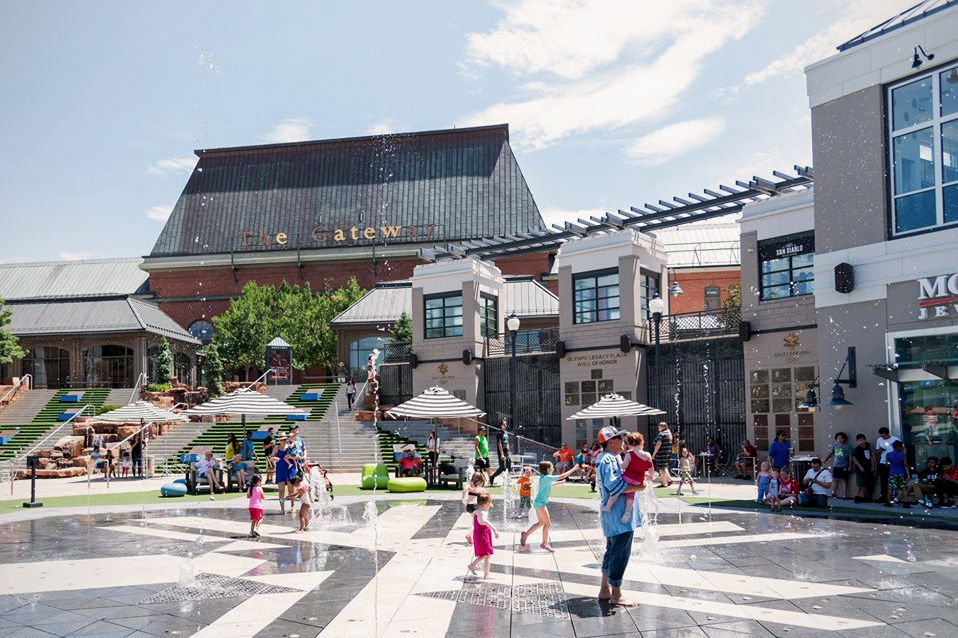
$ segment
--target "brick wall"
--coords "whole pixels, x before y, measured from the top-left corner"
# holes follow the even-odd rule
[[[677,281],[683,290],[683,294],[669,299],[670,312],[678,314],[701,311],[705,309],[705,299],[704,294],[706,286],[719,286],[721,295],[720,303],[724,303],[727,295],[727,287],[741,282],[741,269],[736,267],[725,270],[700,269],[672,271],[672,280]]]

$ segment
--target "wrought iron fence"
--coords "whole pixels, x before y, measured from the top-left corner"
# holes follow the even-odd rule
[[[412,342],[392,342],[385,344],[383,350],[383,363],[395,363],[408,361],[410,355],[412,351]]]
[[[520,330],[515,333],[516,354],[527,354],[549,352],[554,352],[559,338],[558,328],[540,328],[542,329]],[[509,332],[486,337],[485,342],[485,348],[486,356],[492,356],[511,355],[512,349],[512,333]]]
[[[738,334],[741,317],[741,310],[739,306],[732,306],[714,310],[710,310],[688,313],[674,314],[663,317],[662,326],[661,341],[675,341],[732,335]]]

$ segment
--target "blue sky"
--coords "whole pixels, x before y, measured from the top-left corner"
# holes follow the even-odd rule
[[[426,0],[359,2],[44,2],[6,0],[0,8],[0,262],[145,255],[149,252],[195,161],[192,149],[508,122],[519,163],[548,222],[649,202],[812,162],[803,66],[835,52],[834,46],[913,4],[914,0],[785,1],[517,0],[513,2]]]

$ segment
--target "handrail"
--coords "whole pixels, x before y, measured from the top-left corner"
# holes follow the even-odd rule
[[[46,443],[46,441],[77,417],[82,415],[87,409],[92,407],[92,404],[84,404],[79,411],[73,414],[59,426],[51,432],[33,447],[28,451],[20,455],[10,459],[10,463],[12,464],[19,460],[22,460],[31,454]]]
[[[510,427],[510,433],[515,437],[517,441],[525,441],[535,445],[539,446],[548,450],[557,451],[559,448],[550,445],[518,434]],[[471,417],[464,417],[467,421],[472,421],[478,425],[481,425],[487,428],[490,433],[493,431],[499,432],[500,428],[478,420]]]
[[[254,385],[271,373],[276,373],[276,368],[268,368],[265,372],[252,382],[245,383],[246,387],[248,388]],[[268,386],[268,380],[267,383]]]
[[[148,380],[145,372],[141,372],[138,376],[129,400],[128,405],[133,403],[136,396],[137,389],[141,386],[141,382],[145,383]]]
[[[3,408],[3,403],[12,393],[15,397],[17,392],[21,388],[25,380],[29,379],[32,381],[32,374],[28,373],[21,377],[16,384],[13,385],[0,399],[0,412]]]

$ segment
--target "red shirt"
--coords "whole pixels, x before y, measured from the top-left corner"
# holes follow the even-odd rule
[[[798,493],[798,484],[795,478],[791,478],[786,481],[780,479],[780,486],[779,495],[789,495]]]
[[[958,466],[952,466],[949,470],[945,471],[944,474],[945,478],[953,480],[958,481]]]
[[[562,448],[557,451],[558,459],[562,462],[571,462],[573,459],[575,454],[573,450],[568,448]]]

